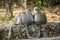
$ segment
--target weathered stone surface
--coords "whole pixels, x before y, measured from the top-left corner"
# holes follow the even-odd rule
[[[39,39],[36,38],[28,39],[28,37],[27,37],[24,25],[16,25],[18,26],[14,25],[11,25],[7,27],[8,26],[4,27],[0,27],[0,40],[19,40],[17,39],[21,40],[19,39],[23,40],[21,39],[26,40],[60,40],[59,35],[60,37],[60,22],[58,23],[54,23],[50,22],[44,25],[41,26],[44,27],[45,27],[45,31],[47,34],[47,35],[44,39],[44,36],[41,37],[43,38],[37,38]],[[47,37],[53,37],[53,38],[46,38]],[[57,38],[54,38],[55,36]],[[43,35],[43,31],[42,34]]]

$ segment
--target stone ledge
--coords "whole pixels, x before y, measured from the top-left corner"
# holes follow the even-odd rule
[[[7,40],[9,39],[7,37],[11,38],[11,40],[14,40],[15,39],[16,40],[16,39],[18,35],[21,36],[21,40],[60,40],[60,37],[58,37],[60,34],[58,36],[55,37],[56,36],[49,38],[50,36],[47,35],[47,38],[32,38],[32,39],[27,39],[26,35],[27,36],[25,32],[25,30],[23,26],[21,27],[19,25],[18,26],[15,26],[15,25],[9,25],[4,27],[0,27],[0,39],[4,40],[3,39],[6,40],[6,38],[7,38]],[[58,23],[58,22],[48,22],[46,25],[43,25],[44,28],[45,26],[49,27],[52,23],[53,25],[60,24],[60,22]],[[60,31],[56,29],[57,32]],[[52,31],[48,29],[48,31]],[[10,35],[7,34],[12,33]],[[18,39],[17,40],[20,40],[20,38]],[[10,26],[13,26],[10,28]],[[26,38],[26,39],[23,39],[23,38]],[[23,34],[25,34],[24,36]],[[8,37],[11,36],[11,37]],[[50,25],[48,26],[48,25]],[[20,34],[20,33],[22,33]],[[59,26],[60,26],[60,25]],[[9,28],[10,28],[10,29]],[[12,29],[11,28],[12,28]],[[22,29],[21,29],[22,28]],[[60,29],[60,28],[59,28]],[[56,34],[55,34],[56,35]]]
[[[38,38],[26,39],[20,39],[23,40],[60,40],[60,37],[52,37],[50,38]]]

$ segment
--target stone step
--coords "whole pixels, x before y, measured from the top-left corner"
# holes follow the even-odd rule
[[[23,40],[60,40],[60,37],[52,37],[50,38],[38,38],[26,39],[20,39]]]

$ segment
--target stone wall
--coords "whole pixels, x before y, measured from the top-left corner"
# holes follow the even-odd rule
[[[2,26],[0,27],[0,40],[18,40],[18,39],[28,39],[27,35],[26,34],[25,28],[24,25],[10,25],[3,27]],[[60,36],[60,22],[59,23],[56,22],[57,23],[50,22],[46,24],[41,26],[43,30],[44,27],[45,31],[42,31],[48,34],[44,37],[43,33],[42,33],[42,36],[40,38],[42,37],[42,40],[47,37],[57,37],[56,39],[58,38],[59,39],[59,36]],[[31,40],[30,38],[29,40]],[[55,38],[52,38],[55,39]],[[31,35],[33,35],[31,34]],[[47,38],[48,39],[48,38]],[[50,38],[49,38],[50,39]]]

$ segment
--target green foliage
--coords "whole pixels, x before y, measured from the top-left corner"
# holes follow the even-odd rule
[[[13,16],[10,20],[10,18],[6,16],[7,17],[1,17],[0,21],[1,20],[4,21],[5,20],[10,21],[8,20],[14,21],[15,18]]]
[[[6,19],[9,19],[11,17],[11,13],[7,13],[6,15]]]
[[[42,0],[37,0],[37,5],[39,8],[42,4]]]
[[[13,17],[11,19],[13,22],[15,18]]]
[[[14,15],[12,18],[10,14],[7,15],[1,18],[3,19],[0,20],[12,20],[13,22],[14,19]]]
[[[11,7],[16,8],[21,7],[15,3],[13,3],[15,4]]]
[[[5,20],[9,20],[11,19],[7,16],[3,16],[5,17],[0,17],[0,20],[4,21]]]

